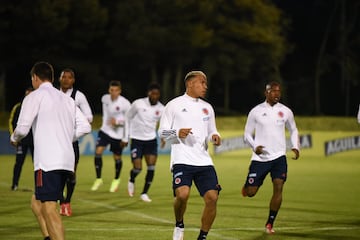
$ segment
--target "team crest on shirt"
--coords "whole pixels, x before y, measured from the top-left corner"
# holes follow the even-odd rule
[[[117,105],[115,109],[117,110],[115,111],[120,111],[120,107],[118,106]]]
[[[160,115],[160,111],[157,110],[155,113],[156,116],[159,116]]]
[[[207,108],[203,108],[202,110],[205,115],[208,115],[209,113],[208,109]]]
[[[284,117],[284,113],[281,111],[279,111],[278,114],[279,117],[282,118]]]

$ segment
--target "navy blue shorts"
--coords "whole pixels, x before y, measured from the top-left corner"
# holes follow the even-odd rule
[[[287,161],[285,156],[282,156],[274,160],[266,162],[252,161],[251,162],[249,169],[249,171],[245,185],[246,186],[260,186],[262,185],[264,180],[268,173],[270,173],[272,180],[277,179],[282,179],[285,183],[287,176]]]
[[[35,179],[35,195],[36,199],[42,201],[42,202],[47,201],[57,201],[61,199],[66,180],[70,176],[74,173],[73,172],[64,170],[60,170],[48,171],[46,172],[40,169],[41,170],[36,170],[34,175]]]
[[[140,159],[145,155],[156,155],[156,157],[158,153],[157,150],[158,143],[157,145],[157,139],[149,140],[145,141],[143,140],[131,139],[131,146],[130,144],[131,152],[131,159],[134,160],[140,158]]]
[[[181,186],[187,186],[192,187],[192,180],[195,184],[201,196],[204,196],[205,193],[210,190],[216,190],[220,193],[221,188],[219,184],[216,172],[214,166],[193,166],[181,164],[175,164],[172,169],[173,175],[173,185],[174,197],[175,195],[175,189]]]
[[[114,153],[114,154],[121,155],[123,149],[120,144],[121,144],[121,140],[112,138],[102,131],[100,130],[98,133],[97,141],[96,143],[96,147],[100,146],[105,147],[110,144],[110,151]]]

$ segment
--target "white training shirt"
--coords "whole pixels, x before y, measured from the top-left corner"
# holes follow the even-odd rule
[[[76,106],[77,105],[88,120],[90,124],[93,120],[93,116],[92,111],[86,97],[81,91],[77,90],[76,89],[75,100],[74,98]],[[72,88],[70,89],[66,89],[68,90],[64,93],[67,95],[71,97],[71,95],[74,89]]]
[[[103,113],[102,120],[102,125],[100,129],[102,131],[106,134],[112,138],[120,140],[124,138],[125,136],[124,126],[125,122],[125,113],[129,110],[131,105],[129,101],[124,97],[120,95],[113,102],[111,99],[110,94],[104,94],[101,100],[102,102],[102,109]],[[111,117],[116,119],[116,126],[112,126],[110,122]]]
[[[358,122],[360,125],[360,106],[359,104],[359,108],[357,116]]]
[[[130,108],[126,115],[126,122],[125,126],[127,135],[132,139],[142,140],[144,141],[156,139],[156,132],[157,124],[159,121],[165,105],[158,101],[156,105],[151,105],[150,100],[149,102],[149,97],[145,97],[136,100],[132,103]],[[124,140],[126,143],[128,139],[125,138]]]
[[[199,98],[193,98],[186,94],[169,101],[165,107],[165,108],[161,118],[158,132],[160,137],[166,141],[171,143],[171,166],[175,164],[183,164],[195,166],[206,166],[213,165],[213,162],[207,150],[208,148],[208,143],[214,134],[220,135],[217,131],[216,127],[214,110],[210,104]],[[178,135],[180,128],[192,128],[191,133],[184,139],[180,139]]]
[[[299,149],[299,142],[298,131],[294,119],[293,112],[287,107],[281,103],[277,103],[273,106],[265,102],[254,107],[248,115],[244,135],[245,141],[250,144],[251,148],[253,149],[252,160],[264,162],[273,160],[281,156],[286,154],[286,144],[285,127],[290,131],[290,139],[292,146],[292,148]],[[260,145],[265,146],[264,151],[265,153],[258,155],[254,152],[256,147]]]
[[[12,141],[17,142],[27,135],[31,127],[32,128],[34,140],[34,171],[41,169],[45,171],[62,170],[74,171],[74,154],[72,142],[76,140],[80,137],[91,131],[91,126],[79,108],[75,105],[74,100],[57,89],[49,82],[44,82],[39,87],[24,98],[16,129],[11,137]]]

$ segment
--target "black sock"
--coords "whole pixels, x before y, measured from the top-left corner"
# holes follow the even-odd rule
[[[176,227],[183,228],[184,228],[184,224],[182,219],[181,221],[176,221]]]
[[[49,236],[48,236],[43,239],[45,240],[51,240]]]
[[[68,179],[66,183],[67,190],[66,191],[66,196],[65,201],[66,203],[70,203],[72,195],[73,195],[74,190],[76,183],[76,178],[75,174],[76,173],[72,174],[71,175]]]
[[[143,190],[142,194],[143,193],[147,193],[153,180],[154,176],[154,166],[149,166],[147,172],[145,179],[145,182]]]
[[[266,224],[271,224],[272,226],[274,222],[277,215],[278,211],[276,211],[270,210],[269,212],[269,216]]]
[[[116,160],[115,161],[115,179],[118,179],[119,178],[122,167],[122,160],[120,159]]]
[[[137,175],[141,172],[141,169],[139,169],[133,168],[132,170],[131,168],[130,175],[130,179],[129,181],[133,183],[135,182],[135,179]]]
[[[199,236],[198,236],[197,240],[206,240],[206,239],[208,232],[202,231],[204,230],[200,230]]]
[[[102,164],[102,159],[101,155],[96,155],[94,160],[95,164],[96,176],[97,178],[101,178]]]

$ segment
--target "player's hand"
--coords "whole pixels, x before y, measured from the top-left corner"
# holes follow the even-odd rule
[[[221,145],[221,139],[219,135],[214,134],[213,136],[212,134],[212,141],[215,146],[217,146]]]
[[[254,152],[258,155],[265,153],[264,149],[265,147],[261,145],[260,145],[256,147]]]
[[[160,146],[160,148],[164,148],[166,144],[166,141],[162,138],[159,140],[161,141]]]
[[[193,129],[191,128],[182,128],[180,129],[178,135],[179,133],[179,138],[185,138],[190,134],[192,134],[191,130]]]
[[[120,144],[121,147],[124,148],[128,146],[128,142],[121,141]]]
[[[294,149],[291,149],[293,153],[294,151],[295,156],[291,158],[294,160],[297,160],[299,158],[300,154],[298,149],[292,148]]]
[[[10,141],[10,144],[15,147],[18,145],[18,142]]]

